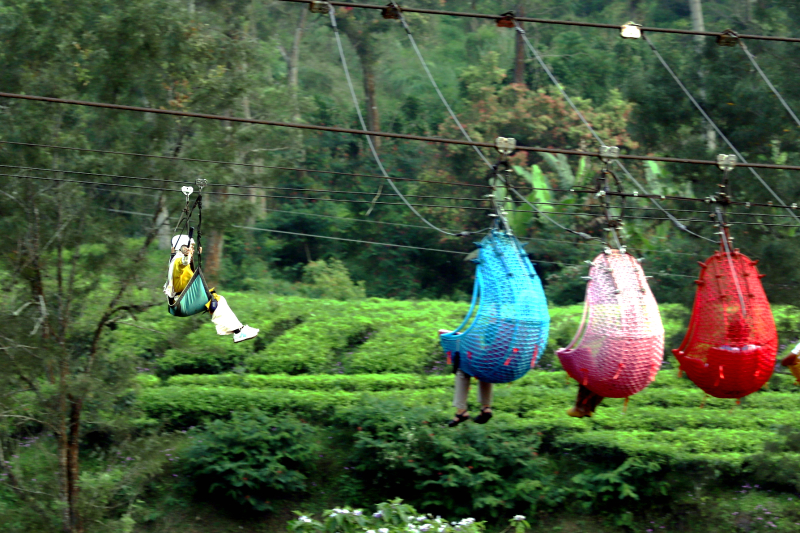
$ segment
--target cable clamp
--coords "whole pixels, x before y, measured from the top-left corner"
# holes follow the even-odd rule
[[[798,204],[796,203],[792,203],[791,206],[792,209],[796,209],[798,208]],[[748,208],[749,206],[749,201],[747,206]]]
[[[496,23],[497,27],[506,28],[515,28],[516,26],[515,18],[515,14],[512,10],[501,15],[501,18],[498,19]]]
[[[736,166],[738,161],[735,154],[719,154],[716,159],[718,168],[724,172],[729,172],[733,170]]]
[[[203,178],[197,178],[195,183],[199,188],[199,192],[202,192],[202,189],[208,185],[208,180]]]
[[[193,187],[189,186],[183,186],[182,185],[181,190],[188,200],[190,196],[194,191]]]
[[[596,193],[596,197],[605,197],[606,195],[606,191],[602,190],[601,190]]]
[[[382,15],[384,19],[390,19],[399,20],[401,17],[400,9],[396,3],[392,2],[382,9]]]
[[[309,9],[312,13],[327,14],[330,12],[330,5],[327,1],[322,1],[312,0],[309,5]]]
[[[632,193],[634,197],[638,197],[639,193],[638,195],[638,191],[633,191],[633,193]]]
[[[717,36],[716,42],[719,46],[723,46],[732,47],[737,46],[739,40],[739,36],[734,30],[730,29],[726,29]]]
[[[607,164],[608,163],[619,158],[620,152],[619,147],[615,146],[611,146],[601,145],[599,154],[602,161]]]
[[[639,39],[642,37],[641,24],[638,24],[632,21],[629,21],[621,26],[620,35],[622,38],[629,39]]]
[[[504,156],[510,155],[516,149],[517,143],[516,139],[514,138],[497,137],[495,143],[495,147],[500,154]]]

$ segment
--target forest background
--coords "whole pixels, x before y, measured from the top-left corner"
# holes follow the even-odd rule
[[[366,141],[356,136],[5,99],[0,130],[0,227],[7,240],[0,256],[4,300],[0,344],[0,520],[8,531],[184,531],[220,529],[282,530],[292,509],[368,505],[400,496],[426,512],[485,519],[489,528],[501,530],[515,512],[525,513],[533,529],[731,531],[800,531],[796,498],[800,477],[796,428],[798,397],[784,373],[734,413],[724,401],[707,403],[668,367],[640,398],[639,418],[624,417],[612,401],[596,422],[563,421],[571,392],[552,350],[568,342],[580,316],[587,261],[602,250],[517,205],[509,218],[542,274],[555,326],[543,369],[497,396],[503,412],[490,426],[449,433],[430,421],[447,416],[447,371],[436,345],[435,330],[457,324],[471,292],[473,266],[455,253],[474,250],[474,237],[449,237],[425,227],[380,180]],[[261,119],[359,128],[327,15],[311,14],[303,4],[277,1],[11,0],[0,3],[0,89],[9,92]],[[529,38],[601,137],[626,153],[709,159],[728,152],[641,40],[621,40],[616,31],[526,23]],[[596,143],[535,61],[527,58],[515,32],[486,20],[408,14],[406,18],[439,85],[475,141],[514,136],[520,145],[593,150]],[[798,129],[737,47],[717,47],[713,38],[652,35],[663,55],[730,139],[751,162],[792,163],[798,160]],[[370,130],[459,138],[399,23],[370,10],[336,8],[346,54]],[[793,36],[800,20],[797,2],[748,0],[483,1],[410,0],[414,7],[495,13],[513,10],[534,17],[716,30]],[[487,227],[485,188],[488,172],[471,148],[385,139],[376,146],[389,172],[425,218],[456,233]],[[169,319],[160,296],[172,228],[184,203],[178,187],[199,178],[210,181],[204,193],[204,271],[263,337],[246,347],[224,347],[204,318]],[[650,276],[674,348],[684,332],[697,266],[716,246],[678,231],[652,204],[630,200],[623,237]],[[757,260],[779,324],[783,351],[800,337],[794,298],[800,279],[800,250],[790,214],[779,210],[739,206],[731,214],[737,246]],[[593,186],[600,164],[592,159],[522,152],[514,154],[518,186],[543,212],[573,230],[602,237],[604,221],[594,196],[569,191]],[[629,169],[652,193],[703,198],[716,192],[720,171],[711,167],[636,162]],[[747,44],[792,107],[800,109],[799,46],[789,43],[751,41]],[[715,238],[707,204],[666,200],[663,205],[699,235]],[[774,198],[741,168],[731,175],[731,194],[737,200],[765,203]],[[799,183],[789,171],[763,171],[764,179],[789,203],[798,198]],[[328,523],[332,531],[364,529],[356,522]],[[379,247],[345,239],[405,245],[413,248]]]

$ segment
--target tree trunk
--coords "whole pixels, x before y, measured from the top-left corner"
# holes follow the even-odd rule
[[[84,529],[82,519],[78,508],[79,498],[79,475],[80,473],[79,462],[80,429],[83,400],[75,398],[70,395],[69,400],[71,405],[70,410],[69,432],[68,445],[68,472],[69,504],[71,517],[72,533],[84,533]]]
[[[163,202],[156,218],[156,224],[158,228],[157,239],[159,249],[163,250],[167,250],[171,249],[172,228],[171,228],[169,220],[169,213],[165,202]]]
[[[524,41],[520,33],[516,31],[516,38],[514,78],[514,83],[525,85],[525,48]],[[525,6],[523,2],[517,3],[516,15],[522,17],[525,15]]]
[[[705,31],[704,19],[701,0],[689,0],[693,30],[703,32]],[[711,154],[717,150],[717,143],[716,134],[711,124],[704,120],[704,137],[707,149]],[[701,82],[700,95],[701,103],[706,104],[707,94],[704,83],[705,73],[702,68],[697,72]],[[695,50],[698,56],[702,55],[705,44],[706,37],[698,35],[694,37],[695,45]]]
[[[366,97],[367,113],[367,126],[370,131],[380,131],[380,116],[377,102],[376,87],[376,78],[375,73],[376,59],[371,50],[361,54],[361,58],[364,81],[364,88]],[[380,148],[380,138],[371,137],[376,149]]]

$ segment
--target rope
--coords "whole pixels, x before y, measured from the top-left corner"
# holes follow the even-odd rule
[[[392,1],[391,4],[398,8],[400,21],[417,56],[429,80],[434,88],[442,103],[447,110],[450,116],[468,142],[473,140],[464,127],[444,96],[433,76],[426,61],[423,56],[419,48],[408,24],[402,12],[396,2]],[[479,147],[473,146],[477,154],[488,167],[492,168],[492,164]]]
[[[518,33],[522,38],[527,47],[552,82],[572,109],[577,115],[596,141],[601,146],[605,144],[586,119],[563,88],[547,65],[538,51],[529,40],[525,31],[517,21],[515,21],[515,27]],[[649,197],[650,201],[669,218],[673,225],[680,230],[698,238],[712,242],[716,242],[711,239],[706,238],[691,231],[665,209],[654,198]],[[634,185],[639,191],[646,195],[649,195],[645,189],[632,175],[621,161],[617,158],[616,162],[626,176]]]
[[[797,125],[800,127],[800,120],[793,110],[762,69],[754,56],[744,42],[740,40],[739,42],[743,50],[758,73],[781,103]]]
[[[746,159],[723,133],[717,125],[697,101],[665,60],[653,43],[645,33],[643,37],[662,65],[708,123],[742,162],[747,163]],[[778,201],[782,204],[786,204],[753,167],[749,167],[751,172],[768,192]],[[799,225],[800,219],[791,210],[787,210]]]
[[[371,136],[366,133],[366,138],[372,154],[377,165],[389,184],[395,192],[412,212],[424,223],[433,229],[446,235],[453,236],[459,235],[461,233],[454,233],[438,227],[429,221],[420,213],[415,208],[402,194],[389,175],[385,168],[375,147]],[[359,121],[363,131],[367,131],[367,126],[363,117],[347,63],[335,15],[335,10],[329,10],[331,25],[334,31],[335,38],[348,86]],[[374,199],[371,204],[375,205],[377,203]]]
[[[397,3],[392,0],[391,5],[397,7],[400,19],[415,52],[423,68],[441,101],[447,110],[450,116],[466,140],[473,143],[473,140],[458,118],[436,82],[414,38],[410,28]],[[517,192],[507,182],[505,185],[514,192],[539,215],[547,221],[563,230],[587,239],[592,239],[587,234],[575,231],[562,225],[540,210]],[[493,171],[496,169],[478,147],[473,145],[476,152],[489,169]]]

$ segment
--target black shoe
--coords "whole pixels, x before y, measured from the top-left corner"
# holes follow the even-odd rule
[[[487,411],[486,408],[481,410],[481,414],[474,418],[473,421],[479,424],[484,424],[492,418],[493,414],[491,411]]]
[[[457,414],[455,415],[455,419],[451,419],[448,423],[449,428],[450,427],[454,427],[467,420],[470,418],[468,413],[466,412],[462,414]]]

